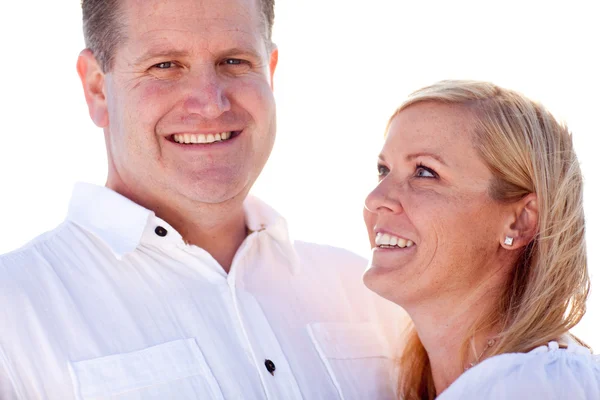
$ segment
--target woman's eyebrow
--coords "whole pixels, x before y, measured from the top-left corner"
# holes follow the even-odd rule
[[[406,156],[406,161],[411,161],[417,158],[422,157],[430,157],[436,160],[440,163],[445,166],[447,166],[447,164],[440,155],[430,152],[419,152],[417,153],[413,153]]]

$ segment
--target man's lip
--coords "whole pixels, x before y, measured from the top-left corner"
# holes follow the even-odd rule
[[[203,133],[195,131],[193,132],[185,131],[177,132],[167,135],[162,136],[170,142],[176,144],[184,144],[174,140],[175,135],[204,135],[204,136],[220,134],[224,132],[231,132],[231,136],[229,139],[221,141],[217,141],[210,143],[190,143],[193,144],[199,144],[197,145],[206,144],[212,144],[219,143],[223,142],[224,143],[232,140],[239,136],[244,132],[242,130],[232,131],[221,131],[214,133]]]
[[[197,130],[191,131],[184,130],[178,131],[173,131],[169,133],[165,133],[160,135],[167,138],[171,138],[175,135],[186,135],[184,134],[193,135],[213,135],[220,134],[224,132],[231,132],[235,136],[237,136],[243,132],[243,129],[237,129],[229,130],[226,129],[222,130],[213,130],[207,131],[209,130],[195,131]]]
[[[185,134],[196,135],[206,135],[213,134],[211,135],[219,134],[225,132],[230,132],[238,134],[242,132],[244,128],[230,129],[225,128],[220,130],[212,128],[214,129],[189,130],[181,129],[183,130],[174,130],[167,133],[163,133],[162,136],[167,137],[171,137],[174,135],[181,134],[181,135]]]

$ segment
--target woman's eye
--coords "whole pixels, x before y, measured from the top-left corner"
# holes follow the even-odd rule
[[[415,176],[419,177],[428,178],[437,178],[437,174],[431,169],[422,165],[418,165],[415,174]]]
[[[378,176],[381,177],[382,177],[386,176],[389,172],[389,170],[386,166],[379,164],[377,167],[378,172]]]

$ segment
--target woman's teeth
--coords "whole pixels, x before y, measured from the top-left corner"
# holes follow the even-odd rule
[[[392,248],[396,247],[400,248],[411,247],[415,244],[410,240],[409,240],[388,234],[377,233],[376,235],[375,242],[378,247],[387,248]]]

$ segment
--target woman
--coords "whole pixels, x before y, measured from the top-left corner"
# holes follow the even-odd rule
[[[568,331],[582,319],[589,290],[582,202],[582,178],[568,129],[556,121],[546,109],[519,94],[488,83],[468,81],[444,81],[413,93],[391,118],[378,164],[379,184],[367,197],[364,215],[373,249],[372,262],[363,279],[371,290],[405,308],[412,320],[400,361],[399,397],[403,399],[550,399],[600,399],[600,362]]]

